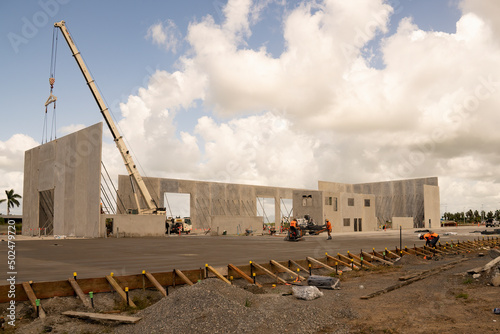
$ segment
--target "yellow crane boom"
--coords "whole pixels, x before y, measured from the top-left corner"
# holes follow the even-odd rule
[[[84,61],[71,36],[65,24],[65,21],[62,21],[54,23],[54,27],[59,28],[65,39],[84,77],[91,92],[94,97],[105,120],[111,132],[117,147],[122,157],[129,175],[135,182],[143,199],[146,204],[147,208],[142,211],[137,200],[138,212],[144,214],[153,213],[157,213],[158,208],[155,202],[151,196],[130,154],[124,141],[111,117],[108,109],[93,79],[90,74]]]

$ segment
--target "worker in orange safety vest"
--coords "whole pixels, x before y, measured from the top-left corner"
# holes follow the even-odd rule
[[[331,240],[332,239],[331,235],[332,227],[331,223],[327,218],[326,221],[326,228],[328,235],[328,236],[327,240]]]
[[[290,230],[291,234],[296,235],[298,235],[298,224],[295,218],[292,218],[291,222],[290,223]]]
[[[426,246],[435,247],[439,239],[439,235],[436,233],[432,231],[429,231],[429,232],[423,235],[423,239],[427,240],[426,241]]]

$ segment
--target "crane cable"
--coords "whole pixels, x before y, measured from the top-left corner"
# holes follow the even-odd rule
[[[44,141],[47,141],[48,132],[47,127],[47,118],[48,106],[53,103],[53,117],[51,127],[51,132],[50,141],[54,135],[54,139],[57,139],[56,126],[56,103],[57,97],[53,95],[53,87],[55,82],[56,60],[57,55],[58,29],[54,27],[53,33],[51,53],[50,74],[49,82],[50,86],[50,93],[49,97],[45,103],[45,109],[44,124],[42,136],[42,145]]]

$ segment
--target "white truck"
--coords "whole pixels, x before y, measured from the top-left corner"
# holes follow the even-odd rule
[[[488,219],[485,224],[486,227],[500,227],[500,222],[496,220],[490,219]]]

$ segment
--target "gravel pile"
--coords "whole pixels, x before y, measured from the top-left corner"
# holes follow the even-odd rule
[[[143,333],[301,333],[316,333],[320,331],[331,333],[348,333],[347,328],[341,323],[342,318],[353,318],[357,317],[341,299],[338,293],[326,290],[325,297],[320,298],[313,301],[301,301],[292,296],[282,294],[292,290],[290,286],[282,286],[267,294],[255,294],[240,288],[229,285],[217,279],[207,279],[199,282],[192,286],[188,286],[177,289],[168,296],[150,307],[135,314],[143,318],[140,322],[134,325],[126,325],[118,327],[115,332],[122,334]]]

